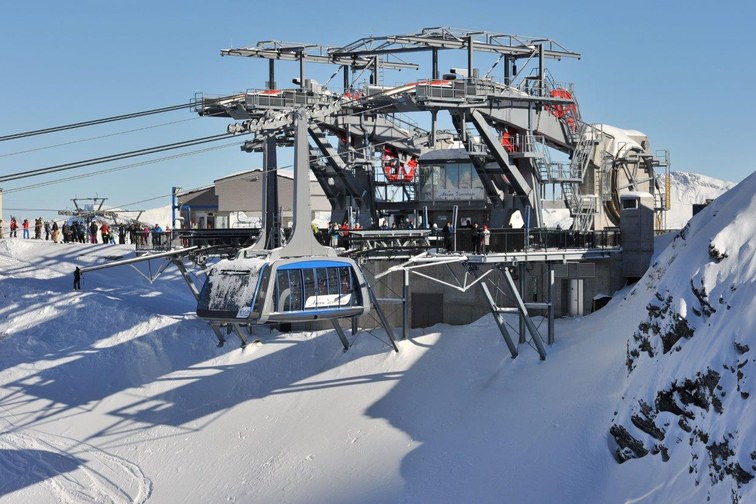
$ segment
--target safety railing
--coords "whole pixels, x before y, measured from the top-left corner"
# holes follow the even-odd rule
[[[231,229],[181,229],[159,232],[138,230],[129,236],[130,243],[134,244],[137,252],[160,251],[165,251],[178,248],[196,246],[221,248],[233,250],[254,244],[260,234],[260,230],[256,228],[235,228]]]
[[[532,229],[528,231],[521,229],[490,229],[490,243],[487,247],[487,253],[499,253],[549,249],[615,249],[621,247],[621,235],[619,229],[606,229],[598,231],[587,231],[544,229]],[[458,228],[456,232],[457,251],[464,252],[475,252],[474,240],[481,239],[479,235],[472,232],[471,228]]]
[[[248,90],[246,94],[246,99],[245,103],[247,108],[287,108],[292,107],[325,104],[329,104],[334,102],[336,98],[333,94],[327,93],[319,93],[302,89],[287,89],[283,90]]]

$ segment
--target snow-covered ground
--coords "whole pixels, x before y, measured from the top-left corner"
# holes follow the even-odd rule
[[[195,301],[172,266],[152,285],[128,266],[84,274],[82,291],[71,291],[72,269],[131,255],[130,247],[47,243],[16,239],[0,242],[0,501],[12,503],[103,502],[328,502],[565,502],[756,502],[756,459],[753,401],[754,353],[756,349],[756,175],[751,176],[693,218],[687,230],[656,255],[653,267],[641,281],[619,293],[605,308],[587,317],[557,320],[555,342],[544,361],[526,344],[513,361],[490,314],[468,326],[439,325],[413,331],[394,354],[382,333],[359,333],[345,353],[334,331],[280,334],[260,331],[261,344],[216,348],[211,330],[194,316]]]

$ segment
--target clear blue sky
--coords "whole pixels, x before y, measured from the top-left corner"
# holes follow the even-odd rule
[[[582,55],[582,59],[547,63],[556,80],[574,83],[585,121],[645,131],[654,149],[670,149],[673,170],[694,172],[738,182],[753,171],[756,107],[752,97],[756,80],[752,37],[756,8],[752,2],[719,1],[551,2],[438,1],[326,2],[189,1],[61,2],[12,2],[3,8],[3,29],[0,33],[1,101],[0,136],[188,102],[198,92],[221,95],[264,86],[268,74],[265,60],[220,56],[220,50],[272,39],[341,46],[362,36],[410,33],[424,27],[441,26],[552,38]],[[12,189],[127,164],[144,158],[73,170],[54,175],[4,183],[4,219],[12,213],[22,217],[53,216],[53,212],[7,210],[11,208],[56,209],[71,208],[72,197],[106,197],[112,206],[147,200],[131,208],[149,208],[169,204],[171,186],[201,187],[228,173],[260,167],[261,156],[242,153],[235,145],[183,158],[17,192]],[[198,118],[187,110],[135,120],[0,143],[0,175],[28,170],[225,132],[227,119]],[[386,73],[387,85],[429,76],[428,64],[419,72]],[[298,74],[296,62],[277,65],[279,87]],[[310,64],[306,73],[322,82],[337,68]],[[85,142],[70,142],[169,123],[176,123]],[[441,69],[456,63],[452,54],[442,52]],[[484,73],[491,61],[482,56],[475,61]],[[15,153],[66,143],[61,147]],[[291,158],[282,152],[283,162]]]

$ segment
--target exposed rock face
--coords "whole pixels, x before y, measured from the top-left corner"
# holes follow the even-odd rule
[[[756,452],[753,445],[752,414],[749,403],[756,358],[752,348],[756,339],[752,316],[739,315],[752,312],[756,302],[756,224],[756,198],[750,188],[748,209],[727,208],[728,203],[717,200],[680,232],[666,250],[660,254],[643,279],[636,284],[625,299],[644,312],[638,326],[627,343],[626,361],[627,379],[624,395],[608,431],[616,443],[615,458],[620,462],[658,454],[664,462],[686,463],[694,485],[708,484],[704,493],[723,497],[722,488],[733,502],[738,502],[743,494],[754,495],[746,486],[752,485],[756,469]]]

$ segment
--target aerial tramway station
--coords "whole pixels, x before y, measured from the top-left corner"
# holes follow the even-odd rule
[[[346,350],[350,343],[342,324],[349,320],[352,334],[382,326],[397,352],[393,327],[401,327],[401,338],[409,337],[411,327],[429,327],[436,323],[468,324],[490,311],[513,358],[522,344],[531,344],[542,360],[554,339],[554,318],[561,315],[579,316],[602,305],[618,288],[641,277],[650,264],[655,230],[665,229],[665,213],[669,206],[669,153],[653,150],[642,132],[583,120],[573,84],[558,82],[547,65],[581,56],[551,39],[430,27],[413,34],[365,37],[340,47],[270,41],[220,51],[221,55],[267,60],[260,87],[218,98],[197,93],[189,106],[201,116],[231,120],[221,135],[6,176],[3,181],[109,160],[240,136],[242,152],[262,152],[262,171],[219,180],[234,191],[206,188],[183,195],[174,187],[174,210],[188,211],[183,223],[192,222],[192,210],[203,208],[208,219],[212,207],[240,215],[247,211],[220,201],[225,193],[241,195],[246,179],[257,181],[251,199],[259,203],[259,215],[244,215],[246,222],[261,222],[260,228],[236,237],[232,229],[195,230],[173,230],[173,249],[92,269],[158,258],[177,265],[197,300],[197,315],[208,322],[221,346],[232,332],[244,343],[257,325],[332,324]],[[331,220],[338,228],[338,240],[330,241],[327,229],[318,229],[311,204],[312,183]],[[294,146],[294,173],[290,187],[279,192],[278,150]],[[201,289],[196,286],[183,261],[191,257],[207,274]],[[312,64],[331,66],[334,74],[322,85],[307,74]],[[417,77],[396,85],[386,85],[387,74],[417,72]],[[279,67],[291,72],[291,86],[278,86]],[[228,216],[217,215],[217,222],[229,222]],[[215,201],[199,201],[214,192]],[[454,62],[442,70],[441,60]]]
[[[517,356],[519,343],[531,343],[543,359],[546,353],[544,342],[554,342],[553,321],[556,314],[581,315],[591,303],[609,295],[626,282],[640,277],[648,266],[653,247],[654,230],[664,227],[664,211],[669,207],[668,178],[656,176],[669,171],[669,155],[664,151],[652,151],[647,137],[639,131],[586,122],[581,115],[574,86],[556,81],[546,63],[581,57],[551,39],[430,27],[413,34],[365,37],[340,47],[267,41],[252,46],[221,50],[221,55],[262,59],[268,61],[265,86],[218,99],[197,93],[192,106],[202,116],[233,118],[227,133],[250,136],[241,150],[263,153],[263,174],[276,172],[276,149],[302,141],[294,132],[293,111],[306,120],[310,168],[331,205],[331,221],[361,225],[350,233],[350,245],[339,253],[354,259],[364,273],[376,303],[388,308],[388,323],[400,323],[405,337],[410,326],[428,326],[436,322],[467,323],[491,310],[512,355]],[[268,175],[262,199],[267,246],[276,249],[278,199],[275,177]],[[388,72],[416,70],[431,71],[399,86],[382,85]],[[331,65],[336,71],[325,85],[308,78],[307,69],[313,63]],[[277,73],[282,62],[297,62],[292,87],[278,86]],[[570,215],[569,225],[550,228],[543,215],[554,211]],[[466,65],[442,70],[439,59],[449,52],[459,53]],[[491,228],[486,253],[481,253],[473,225]],[[448,222],[454,245],[441,246],[440,228]],[[545,314],[547,328],[539,328],[532,320],[533,313]],[[519,327],[510,327],[503,314],[518,313]],[[495,58],[487,69],[477,63]],[[331,80],[340,74],[341,82],[333,87]]]

